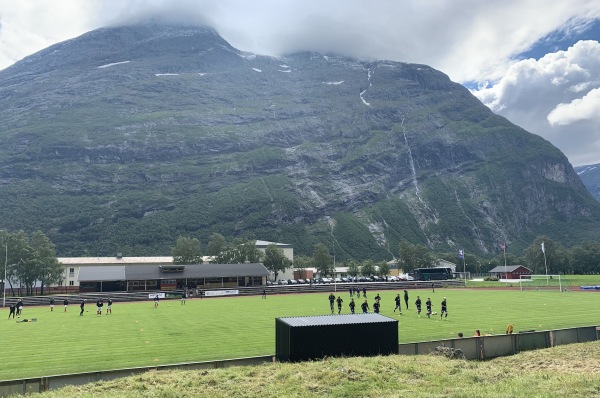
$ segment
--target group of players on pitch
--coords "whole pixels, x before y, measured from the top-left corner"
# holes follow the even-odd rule
[[[331,313],[334,314],[334,307],[337,302],[337,306],[338,314],[341,314],[343,302],[344,300],[339,296],[336,298],[334,294],[330,292],[329,299]],[[370,309],[367,298],[366,289],[363,288],[363,292],[364,302],[360,305],[363,313],[368,313]],[[373,313],[380,313],[381,298],[379,293],[374,297],[375,301],[373,304]],[[440,319],[447,318],[448,314],[446,297],[444,297],[441,306]],[[426,314],[429,319],[433,315],[437,315],[437,312],[432,312],[432,303],[429,297],[425,303],[426,309]],[[399,314],[402,314],[401,297],[399,292],[394,299],[395,303],[394,314],[397,309]],[[355,310],[356,304],[353,297],[355,291],[350,287],[350,300],[349,307],[352,314],[355,314]],[[415,302],[417,313],[420,318],[422,309],[422,302],[419,295]],[[404,289],[404,300],[406,308],[408,310],[409,300],[408,291]],[[360,292],[357,288],[357,297],[360,298]]]

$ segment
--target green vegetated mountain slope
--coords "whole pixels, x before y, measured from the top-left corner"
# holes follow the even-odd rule
[[[332,231],[338,258],[391,258],[402,238],[440,251],[461,248],[477,253],[497,252],[500,241],[521,247],[541,232],[568,244],[598,233],[600,206],[589,194],[562,153],[545,140],[527,132],[491,112],[460,85],[428,66],[385,61],[366,62],[340,56],[304,52],[277,58],[247,53],[233,48],[210,27],[141,25],[99,29],[45,49],[0,72],[0,191],[2,229],[43,229],[56,244],[60,255],[144,255],[168,253],[178,235],[193,235],[206,242],[211,233],[292,243],[298,253],[311,253],[314,243],[323,242],[332,248]]]

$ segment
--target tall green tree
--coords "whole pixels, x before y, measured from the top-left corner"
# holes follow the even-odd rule
[[[360,273],[360,264],[355,260],[351,260],[348,265],[347,273],[351,276],[355,277],[359,275]]]
[[[375,266],[372,260],[368,259],[364,261],[363,261],[360,268],[361,275],[366,276],[371,276],[375,274],[376,273]]]
[[[285,269],[291,266],[291,260],[286,257],[283,250],[273,243],[268,245],[265,249],[265,253],[264,257],[263,264],[270,272],[274,274],[275,281],[279,273],[285,271]]]
[[[380,276],[382,276],[387,279],[388,274],[389,276],[390,271],[390,267],[386,261],[382,261],[378,263],[378,271]]]
[[[569,273],[582,274],[595,274],[600,273],[600,243],[596,242],[588,242],[590,241],[572,247],[569,253],[569,264],[570,266]]]
[[[193,238],[184,236],[178,236],[175,247],[172,250],[173,262],[176,264],[202,264],[203,261],[200,242],[197,238]]]
[[[324,244],[320,243],[314,246],[313,263],[318,273],[322,276],[326,276],[330,275],[334,272],[333,265],[333,259],[327,247]]]
[[[58,284],[62,279],[64,274],[64,270],[57,259],[56,254],[55,246],[43,232],[38,230],[31,235],[30,244],[33,251],[33,255],[31,263],[35,268],[37,276],[37,280],[40,282],[41,292],[42,296],[44,293],[44,287],[54,284]]]
[[[300,278],[304,279],[308,277],[306,274],[306,269],[308,268],[312,268],[313,264],[313,260],[311,257],[305,256],[295,256],[293,263],[294,269],[301,275]]]
[[[226,240],[222,234],[216,233],[212,233],[207,247],[207,256],[217,256],[225,249],[227,244]]]
[[[243,238],[236,238],[233,242],[234,257],[233,260],[234,263],[258,263],[262,261],[264,256],[262,251],[256,247],[256,241]]]
[[[525,251],[525,260],[528,267],[532,270],[534,274],[545,274],[547,269],[548,274],[563,274],[569,271],[568,257],[564,248],[558,243],[547,236],[538,236],[530,246]]]
[[[400,244],[400,251],[398,259],[398,263],[404,270],[404,272],[409,272],[416,268],[423,268],[435,266],[435,260],[433,256],[424,245],[416,245],[406,241],[402,241]]]
[[[32,257],[32,251],[29,243],[29,239],[24,231],[21,230],[15,233],[8,233],[7,238],[8,249],[7,252],[7,282],[9,283],[12,295],[15,296],[14,285],[19,284],[19,286],[31,287],[35,281],[35,277],[32,273],[31,267],[29,267]]]

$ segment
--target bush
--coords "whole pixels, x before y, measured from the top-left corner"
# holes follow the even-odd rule
[[[498,281],[499,279],[497,277],[493,276],[489,276],[485,278],[484,277],[484,281]]]

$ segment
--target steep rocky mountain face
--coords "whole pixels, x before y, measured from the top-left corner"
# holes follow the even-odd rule
[[[596,164],[592,165],[580,166],[574,168],[577,173],[588,190],[599,202],[600,200],[600,164]]]
[[[384,61],[366,62],[335,55],[299,53],[277,58],[246,53],[232,47],[208,27],[139,25],[99,29],[41,51],[0,72],[0,190],[2,229],[44,230],[56,244],[60,255],[144,255],[168,253],[178,235],[196,236],[206,243],[211,232],[294,244],[297,254],[310,254],[315,243],[324,242],[339,259],[391,258],[401,240],[426,244],[434,250],[449,251],[461,248],[482,254],[497,252],[501,241],[521,248],[538,234],[545,233],[567,244],[598,234],[600,206],[587,191],[563,154],[549,143],[494,114],[462,87],[428,66]]]

